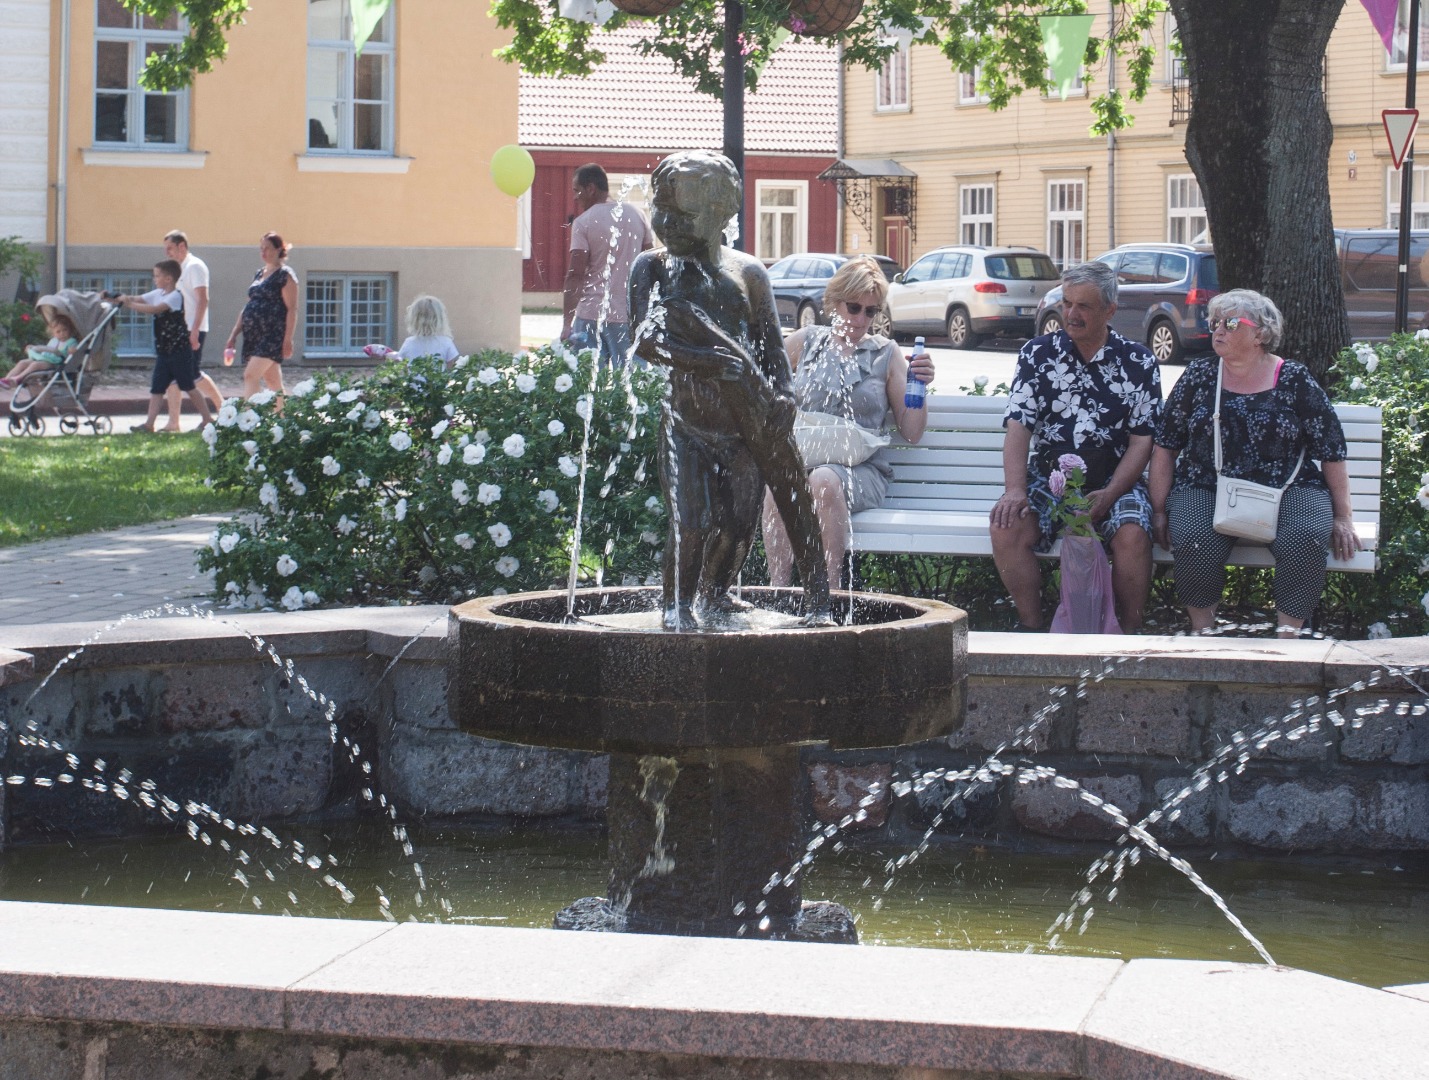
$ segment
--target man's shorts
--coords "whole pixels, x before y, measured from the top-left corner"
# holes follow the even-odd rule
[[[207,331],[199,331],[199,344],[197,348],[192,350],[192,368],[194,381],[197,381],[201,373],[201,365],[202,353],[207,334]]]
[[[1097,529],[1102,539],[1108,545],[1117,531],[1124,525],[1139,525],[1149,536],[1151,531],[1151,509],[1145,482],[1139,479],[1131,490],[1117,500],[1107,517]],[[1035,549],[1039,552],[1047,552],[1057,537],[1057,527],[1052,517],[1058,501],[1050,491],[1046,479],[1028,472],[1028,503],[1038,515],[1040,539]]]

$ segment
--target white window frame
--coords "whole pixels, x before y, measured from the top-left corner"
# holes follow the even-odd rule
[[[910,110],[911,93],[910,63],[911,41],[899,39],[895,50],[875,74],[875,107],[877,112],[894,112]]]
[[[993,182],[961,184],[959,190],[959,243],[988,246],[996,244],[996,190]]]
[[[356,82],[358,57],[353,36],[350,0],[332,0],[341,4],[343,35],[340,39],[313,38],[310,28],[307,43],[307,55],[310,67],[313,55],[336,56],[339,64],[340,97],[334,98],[314,96],[310,74],[306,102],[308,124],[306,153],[311,155],[376,156],[390,157],[394,154],[396,18],[394,13],[395,3],[389,5],[373,35],[363,46],[363,57],[377,57],[381,62],[384,95],[380,98],[358,99]],[[379,104],[382,128],[380,146],[375,148],[359,148],[355,146],[355,111],[358,104]],[[314,108],[331,106],[336,110],[336,136],[333,146],[321,147],[311,145]],[[377,40],[380,34],[386,40]]]
[[[1208,220],[1203,195],[1196,177],[1189,173],[1180,173],[1167,176],[1167,242],[1190,244],[1195,237],[1208,229]],[[1178,224],[1181,235],[1177,235]]]
[[[185,40],[188,31],[186,22],[180,18],[174,30],[144,28],[144,17],[126,10],[132,24],[126,28],[100,26],[99,21],[99,0],[95,0],[95,78],[92,135],[94,145],[103,149],[157,151],[183,151],[188,149],[189,129],[189,95],[187,89],[173,92],[150,91],[139,83],[151,47],[165,47]],[[173,99],[175,112],[174,142],[148,141],[145,132],[145,113],[149,100],[157,98]],[[99,87],[99,54],[106,44],[123,43],[127,48],[127,82],[124,90]],[[100,139],[100,98],[111,98],[125,96],[124,124],[127,137],[123,139]]]
[[[959,72],[959,105],[972,105],[987,104],[990,100],[990,95],[979,90],[978,85],[982,75],[982,66],[979,64],[974,66],[972,70]]]
[[[1079,178],[1056,178],[1047,180],[1047,252],[1060,270],[1085,261],[1086,227],[1086,180]]]
[[[1411,224],[1414,229],[1429,228],[1429,165],[1421,166],[1415,164],[1411,208]],[[1399,228],[1400,202],[1400,170],[1386,165],[1386,227],[1395,229]]]
[[[754,229],[756,256],[767,263],[808,250],[808,180],[758,179],[755,183],[755,207],[756,219]],[[764,219],[768,215],[777,218],[790,217],[794,219],[792,247],[787,251],[766,251],[764,243]],[[777,190],[792,190],[795,195],[794,205],[790,207],[778,206],[765,207],[763,201],[764,192]],[[773,234],[777,237],[783,231],[776,227]]]
[[[1385,52],[1385,70],[1404,72],[1407,68],[1408,34],[1408,19],[1409,15],[1408,0],[1400,0],[1392,39],[1393,48]],[[1419,35],[1420,39],[1417,60],[1417,69],[1422,70],[1429,68],[1429,36],[1429,2],[1421,0]]]
[[[395,275],[388,273],[355,273],[324,271],[308,273],[304,288],[303,311],[303,357],[334,358],[360,356],[365,345],[375,343],[390,343],[394,338],[394,315],[397,295]],[[316,305],[329,303],[323,293],[333,283],[339,287],[337,319],[333,321],[320,317],[315,309]],[[368,319],[358,324],[353,317],[359,303],[379,303],[384,311],[381,319]],[[380,284],[386,294],[376,301],[359,296],[362,288]],[[321,341],[314,342],[314,330],[338,327],[337,341],[328,341],[326,333]]]
[[[67,271],[63,287],[84,292],[107,292],[117,294],[142,295],[153,288],[152,273],[147,271],[113,270]],[[151,316],[125,308],[116,316],[112,350],[116,356],[151,357],[155,355]]]
[[[1163,79],[1167,86],[1171,85],[1183,77],[1184,73],[1184,56],[1173,51],[1172,45],[1179,35],[1178,27],[1173,13],[1168,11],[1164,17],[1165,61]]]

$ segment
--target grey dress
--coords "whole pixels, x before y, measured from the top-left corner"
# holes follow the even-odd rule
[[[896,346],[890,339],[870,334],[859,341],[852,357],[841,356],[832,339],[832,328],[816,327],[807,334],[793,381],[796,402],[803,411],[821,412],[853,419],[861,427],[884,434],[892,428],[893,418],[887,390],[888,369]],[[834,464],[820,466],[839,474],[851,513],[873,508],[882,504],[893,472],[880,450],[865,462],[852,468]]]

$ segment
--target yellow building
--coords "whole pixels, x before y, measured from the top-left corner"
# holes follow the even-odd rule
[[[315,364],[351,357],[372,341],[401,342],[406,304],[424,292],[444,299],[462,350],[518,344],[521,276],[517,201],[497,191],[488,174],[491,155],[517,133],[517,69],[491,57],[504,38],[482,7],[465,0],[395,1],[360,56],[353,47],[348,0],[258,4],[229,35],[229,58],[179,94],[147,93],[137,82],[146,55],[183,35],[177,20],[159,27],[130,13],[116,0],[0,0],[0,23],[25,25],[47,7],[47,184],[41,238],[54,274],[73,287],[133,289],[146,282],[166,231],[182,228],[211,271],[212,337],[225,338],[241,310],[264,232],[277,231],[294,248],[290,261],[302,284],[295,360]],[[0,226],[34,227],[34,193],[0,192]],[[147,349],[146,328],[137,320],[122,337],[121,352]]]
[[[844,69],[844,159],[862,179],[847,179],[843,250],[887,253],[904,264],[935,247],[957,243],[1025,245],[1045,250],[1059,263],[1082,261],[1122,242],[1191,241],[1207,227],[1200,189],[1184,155],[1185,118],[1191,105],[1177,57],[1165,46],[1175,31],[1169,14],[1155,32],[1158,52],[1152,87],[1144,100],[1132,105],[1135,125],[1111,138],[1089,135],[1092,116],[1086,88],[1063,100],[1027,91],[995,113],[978,93],[975,73],[956,73],[934,46],[904,44],[882,70]],[[1374,228],[1398,223],[1399,188],[1379,114],[1404,103],[1406,65],[1403,47],[1388,53],[1360,3],[1346,4],[1327,51],[1325,85],[1335,137],[1328,169],[1335,225]],[[1429,167],[1415,169],[1415,224],[1429,228]],[[1092,94],[1106,89],[1108,72],[1100,70]],[[1125,90],[1130,82],[1123,64],[1114,83]],[[1420,68],[1429,67],[1429,50],[1420,45]]]

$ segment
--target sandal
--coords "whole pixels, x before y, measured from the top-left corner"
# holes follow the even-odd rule
[[[154,433],[155,429],[147,423],[141,423],[132,426],[130,429],[131,433]]]

